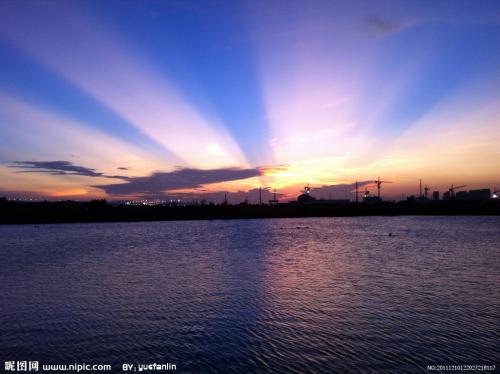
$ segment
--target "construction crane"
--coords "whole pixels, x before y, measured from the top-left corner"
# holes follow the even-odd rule
[[[454,186],[452,184],[449,190],[450,199],[454,199],[455,197],[455,190],[463,188],[467,186],[468,185]]]
[[[428,197],[428,193],[430,189],[427,185],[425,185],[424,190],[424,195],[426,199]]]
[[[273,204],[278,204],[276,188],[275,190],[274,188],[273,193],[274,191],[273,195],[273,199],[268,202],[272,205]]]
[[[378,179],[373,182],[377,185],[378,200],[379,199],[380,201],[380,194],[381,184],[384,183],[394,183],[391,181],[384,181],[380,180],[380,177],[378,177]]]
[[[364,198],[368,198],[370,193],[370,191],[366,189],[365,188],[364,197]]]

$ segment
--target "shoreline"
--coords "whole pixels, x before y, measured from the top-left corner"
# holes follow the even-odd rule
[[[40,224],[73,223],[126,222],[179,221],[210,220],[286,218],[333,217],[407,216],[500,216],[500,202],[491,200],[484,202],[460,201],[430,201],[424,204],[406,201],[396,203],[390,202],[381,202],[374,204],[356,203],[337,204],[321,203],[309,204],[287,203],[272,205],[256,205],[244,204],[234,205],[216,204],[183,206],[140,206],[110,205],[105,200],[84,202],[69,201],[53,202],[32,202],[4,201],[0,203],[0,224]]]

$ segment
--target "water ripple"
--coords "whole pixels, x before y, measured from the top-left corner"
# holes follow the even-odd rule
[[[224,221],[121,223],[25,226],[0,226],[2,265],[0,273],[0,359],[66,363],[79,362],[113,363],[118,368],[124,363],[173,362],[181,373],[238,373],[425,372],[428,364],[499,364],[500,318],[500,219],[495,217],[368,217],[364,218],[327,218]]]

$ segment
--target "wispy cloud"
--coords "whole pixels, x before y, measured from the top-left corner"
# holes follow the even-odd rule
[[[418,22],[413,19],[393,19],[377,16],[372,15],[365,18],[364,20],[364,24],[373,35],[379,36],[396,33],[413,26]]]
[[[449,13],[443,14],[436,12],[431,14],[427,13],[422,13],[411,16],[404,17],[391,17],[376,15],[369,15],[363,19],[363,25],[374,37],[383,36],[400,32],[415,26],[419,26],[425,24],[434,24],[460,26],[480,25],[485,26],[498,26],[500,23],[500,13],[496,12],[489,14],[475,14],[472,11],[471,14],[455,14],[451,17]]]
[[[106,177],[102,172],[98,172],[94,169],[76,165],[68,161],[16,161],[8,167],[23,169],[23,172],[33,172],[48,173],[52,175],[74,175],[94,177]]]
[[[7,166],[11,168],[23,169],[19,172],[26,173],[44,173],[57,176],[64,175],[96,177],[127,180],[129,177],[117,175],[107,175],[101,172],[96,171],[96,169],[90,168],[84,166],[76,165],[68,161],[15,161],[10,165]]]

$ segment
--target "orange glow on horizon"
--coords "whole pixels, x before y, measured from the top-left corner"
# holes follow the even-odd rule
[[[81,188],[75,188],[77,189],[60,190],[52,191],[50,192],[50,196],[55,197],[61,197],[76,196],[80,196],[87,195],[88,193],[87,189]]]

